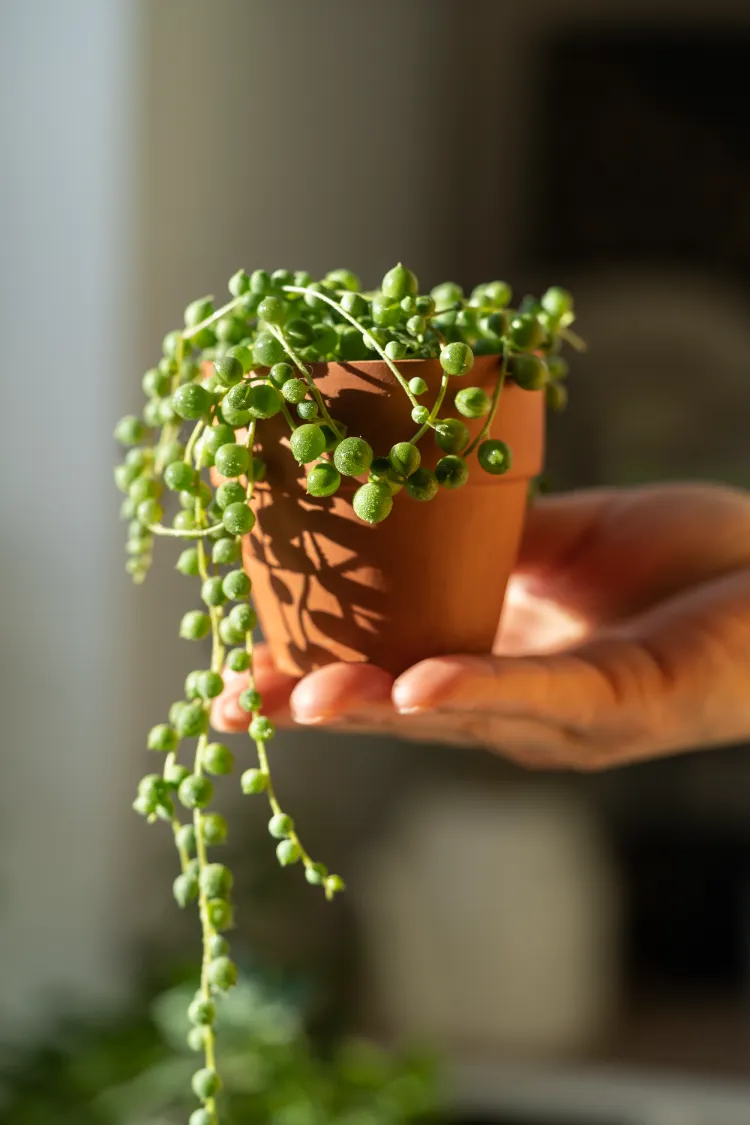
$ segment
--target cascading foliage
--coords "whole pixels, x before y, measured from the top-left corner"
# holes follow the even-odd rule
[[[419,503],[433,500],[442,488],[457,489],[467,482],[472,454],[483,471],[503,475],[511,466],[512,450],[489,434],[506,378],[527,390],[543,390],[554,409],[565,407],[567,363],[559,353],[564,341],[580,346],[570,327],[574,319],[572,298],[566,290],[553,286],[538,300],[527,296],[511,310],[511,288],[501,280],[478,286],[467,299],[459,286],[449,281],[420,296],[415,274],[401,264],[387,272],[378,291],[364,293],[355,274],[338,268],[316,283],[304,272],[239,270],[229,281],[230,300],[217,309],[209,296],[192,302],[185,311],[183,326],[164,337],[162,358],[141,380],[147,401],[141,416],[121,419],[114,436],[129,449],[115,472],[116,485],[125,494],[121,515],[128,523],[127,570],[140,583],[149,570],[156,536],[186,541],[176,565],[181,574],[199,578],[201,606],[183,616],[179,635],[195,642],[210,637],[210,666],[188,674],[183,699],[172,704],[167,720],[148,732],[147,747],[163,756],[163,768],[142,778],[133,808],[150,822],[162,821],[171,826],[181,866],[172,889],[180,907],[197,904],[203,939],[201,986],[189,1009],[191,1046],[205,1058],[192,1080],[199,1105],[189,1125],[218,1125],[217,1096],[221,1087],[215,1056],[215,1003],[238,979],[225,934],[233,926],[232,875],[226,864],[209,861],[209,851],[227,840],[226,818],[211,809],[215,778],[232,773],[235,759],[229,747],[209,737],[211,702],[222,693],[224,668],[248,674],[248,686],[241,698],[258,764],[240,774],[244,794],[264,794],[270,806],[269,828],[281,866],[302,865],[308,883],[321,887],[329,900],[344,888],[343,880],[309,855],[273,787],[267,747],[275,732],[253,678],[253,632],[256,622],[250,579],[242,563],[241,539],[254,528],[253,488],[265,478],[265,465],[255,450],[258,427],[281,412],[288,426],[291,455],[305,467],[307,493],[318,498],[334,495],[344,475],[364,479],[351,499],[356,516],[374,525],[388,517],[398,492]],[[313,363],[384,360],[411,404],[414,431],[377,456],[366,440],[347,431],[331,414],[316,384]],[[438,358],[444,375],[433,403],[424,403],[429,388],[421,377],[408,378],[397,365],[402,360]],[[476,355],[499,356],[493,393],[466,383]],[[429,435],[442,452],[434,472],[421,466],[419,443]],[[458,417],[442,415],[453,379],[461,383],[451,400]],[[473,441],[463,419],[485,420]],[[166,524],[164,502],[173,493],[177,511]]]

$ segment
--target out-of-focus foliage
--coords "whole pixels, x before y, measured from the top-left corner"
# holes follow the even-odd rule
[[[228,1125],[405,1125],[438,1119],[436,1070],[430,1060],[420,1057],[392,1057],[371,1043],[348,1039],[324,1050],[315,1048],[306,1028],[306,992],[293,981],[279,989],[256,976],[244,975],[222,1005],[217,1027],[226,1090],[221,1107],[221,1120]],[[185,1014],[197,983],[192,979],[163,991],[140,1009],[109,1022],[79,1021],[60,1025],[52,1042],[29,1051],[3,1049],[0,1067],[0,1125],[184,1125],[195,1104],[188,1091],[197,1056],[185,1045],[189,1026]]]

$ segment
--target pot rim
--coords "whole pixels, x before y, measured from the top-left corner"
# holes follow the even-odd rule
[[[384,368],[390,371],[391,364],[399,370],[415,365],[437,367],[442,372],[438,356],[428,358],[410,358],[387,362],[381,359],[370,359],[356,360],[338,359],[305,362],[305,367],[313,374],[337,367],[349,370],[368,372]],[[484,370],[500,364],[502,357],[498,354],[475,356],[473,367],[463,376],[449,376],[449,379],[469,384],[472,373],[478,369]],[[252,373],[264,373],[269,371],[270,367],[253,365]],[[517,385],[511,374],[507,374],[505,383]]]

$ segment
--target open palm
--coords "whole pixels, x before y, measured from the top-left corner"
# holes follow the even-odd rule
[[[727,744],[750,738],[750,498],[739,491],[707,485],[666,485],[627,490],[597,490],[541,500],[531,508],[518,566],[511,582],[494,654],[481,657],[458,654],[425,660],[394,679],[384,671],[367,664],[332,664],[298,681],[275,670],[267,649],[260,647],[255,669],[266,710],[280,724],[330,725],[335,730],[388,733],[402,738],[486,747],[533,768],[597,769],[701,746]],[[227,674],[227,688],[214,707],[214,725],[223,730],[244,730],[248,720],[237,701],[247,676]]]

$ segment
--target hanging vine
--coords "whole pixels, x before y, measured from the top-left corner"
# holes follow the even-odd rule
[[[121,515],[128,521],[127,570],[140,583],[150,568],[156,536],[186,541],[176,565],[181,574],[199,579],[201,606],[184,614],[178,632],[189,641],[210,640],[210,666],[189,673],[182,698],[171,705],[167,720],[148,732],[147,748],[163,756],[163,768],[142,778],[133,808],[151,823],[162,821],[171,827],[181,867],[172,889],[179,907],[197,906],[203,947],[200,988],[190,1006],[190,1044],[204,1059],[193,1077],[193,1090],[201,1104],[190,1117],[191,1125],[218,1125],[217,1096],[221,1088],[214,1031],[217,999],[237,982],[226,934],[233,926],[232,874],[226,865],[209,860],[209,851],[226,842],[226,819],[212,808],[214,780],[234,772],[234,755],[227,745],[210,739],[210,705],[224,690],[223,669],[248,673],[248,687],[240,696],[258,763],[241,774],[240,785],[246,795],[264,795],[269,807],[268,828],[281,866],[301,865],[306,879],[330,899],[345,888],[343,880],[309,855],[272,782],[269,746],[276,732],[253,678],[253,633],[256,623],[250,578],[242,564],[241,539],[254,528],[254,490],[267,468],[256,451],[259,426],[280,413],[288,426],[290,453],[305,470],[308,495],[333,496],[344,477],[363,478],[351,500],[356,516],[374,525],[389,517],[394,503],[434,501],[441,489],[457,489],[466,484],[474,458],[481,471],[500,476],[512,466],[512,449],[489,436],[507,379],[528,391],[543,390],[553,409],[565,407],[567,364],[559,353],[563,342],[582,346],[570,329],[574,318],[571,294],[554,286],[538,300],[527,296],[511,310],[511,289],[501,280],[478,286],[467,298],[457,284],[447,282],[420,296],[416,276],[400,263],[386,274],[378,291],[363,294],[358,278],[348,270],[335,270],[316,283],[305,272],[239,270],[229,281],[230,300],[217,309],[209,296],[192,302],[185,311],[184,326],[164,337],[162,358],[141,380],[147,400],[141,417],[127,416],[116,426],[115,437],[129,448],[114,477],[124,496]],[[409,403],[416,431],[377,455],[363,436],[347,436],[345,426],[333,417],[316,384],[310,364],[371,359],[384,361]],[[434,401],[427,403],[428,383],[397,365],[408,359],[438,359],[443,373]],[[477,355],[497,356],[492,393],[466,382]],[[430,434],[441,454],[434,471],[421,465],[420,443]],[[459,419],[441,414],[453,381],[461,383],[452,400]],[[165,496],[177,499],[176,513],[165,523]],[[464,420],[484,419],[473,441]]]

